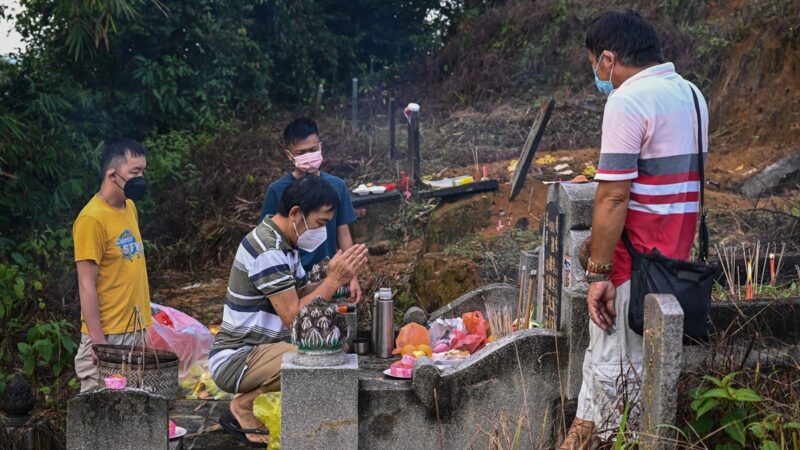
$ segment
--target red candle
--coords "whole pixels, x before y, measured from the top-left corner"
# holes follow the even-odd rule
[[[774,253],[769,254],[770,264],[770,285],[774,286],[776,281],[775,262],[775,257]]]

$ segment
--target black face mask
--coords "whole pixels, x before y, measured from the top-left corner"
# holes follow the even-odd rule
[[[147,185],[145,178],[142,176],[133,177],[127,180],[124,179],[121,175],[116,174],[125,181],[125,185],[123,189],[126,198],[136,201],[140,200],[144,195],[146,191]]]

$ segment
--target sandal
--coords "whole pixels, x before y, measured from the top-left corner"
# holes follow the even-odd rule
[[[220,416],[219,421],[220,425],[230,434],[241,442],[250,447],[256,447],[265,448],[269,443],[256,442],[252,441],[247,438],[246,434],[252,434],[265,435],[269,436],[268,430],[264,429],[243,429],[230,411],[226,411]]]

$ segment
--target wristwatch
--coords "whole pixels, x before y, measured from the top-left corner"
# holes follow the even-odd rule
[[[590,283],[602,281],[608,281],[610,278],[609,274],[598,274],[590,272],[587,271],[585,279],[587,283],[591,284]]]

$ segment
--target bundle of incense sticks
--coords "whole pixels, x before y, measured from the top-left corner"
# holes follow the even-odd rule
[[[510,334],[513,333],[513,317],[510,305],[499,305],[487,304],[486,307],[487,315],[487,319],[489,323],[491,335],[498,339]]]
[[[748,247],[745,243],[741,244],[743,254],[745,273],[746,277],[744,281],[745,299],[750,300],[759,295],[766,284],[775,285],[782,266],[782,258],[787,244],[782,242],[780,254],[776,257],[777,244],[770,253],[771,244],[767,244],[766,249],[763,253],[763,263],[762,259],[762,249],[761,242],[757,241],[755,245]],[[731,299],[742,300],[742,290],[739,267],[737,263],[737,245],[729,247],[723,245],[721,248],[715,245],[726,281],[729,294]],[[766,279],[767,266],[769,266],[769,280]]]

